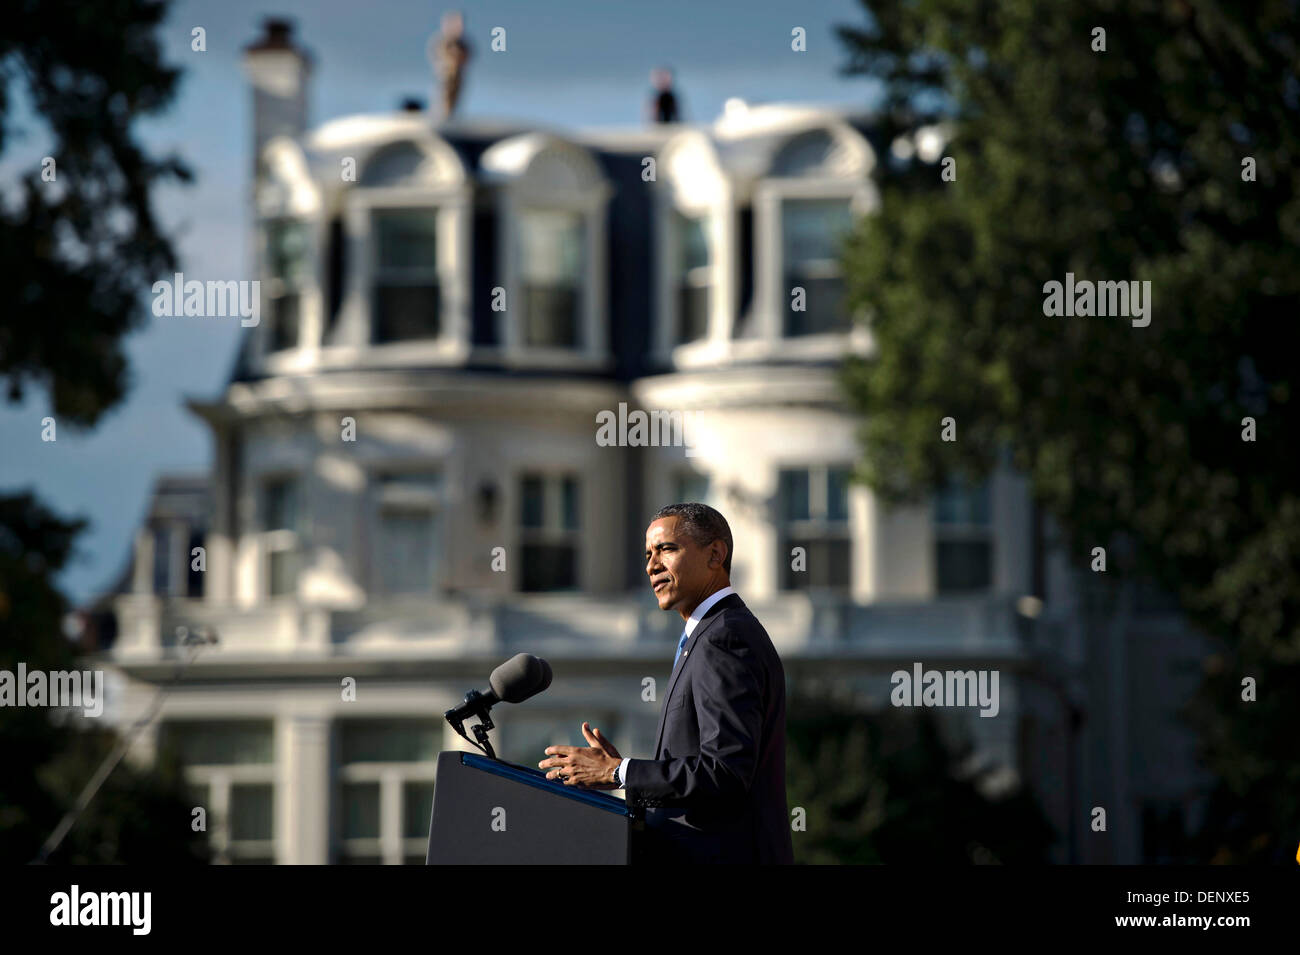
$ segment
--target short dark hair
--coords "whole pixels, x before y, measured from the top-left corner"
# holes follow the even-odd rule
[[[661,507],[652,518],[651,523],[660,519],[671,517],[678,517],[682,531],[700,546],[706,547],[716,540],[721,540],[726,546],[726,555],[723,562],[723,570],[730,576],[733,548],[733,538],[727,521],[717,510],[705,504],[696,502],[684,502]]]

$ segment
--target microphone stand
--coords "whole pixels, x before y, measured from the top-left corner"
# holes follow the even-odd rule
[[[490,759],[497,760],[488,736],[488,731],[495,727],[490,717],[490,708],[483,700],[483,694],[476,690],[471,690],[466,694],[464,703],[469,705],[471,710],[470,716],[476,717],[481,721],[471,726],[477,743],[467,735],[464,729],[464,720],[469,717],[456,715],[457,706],[445,712],[444,717],[460,736],[480,748]]]

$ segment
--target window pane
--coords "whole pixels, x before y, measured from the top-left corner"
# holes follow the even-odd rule
[[[434,338],[440,335],[440,288],[436,282],[394,285],[376,284],[372,326],[372,340],[377,343]]]
[[[526,323],[525,328],[525,343],[530,346],[555,347],[577,347],[579,343],[579,297],[576,285],[545,284],[537,282],[527,282],[524,289]]]
[[[264,491],[264,531],[286,530],[298,530],[299,506],[297,482],[291,478],[280,478],[267,481]]]
[[[270,327],[271,333],[271,351],[278,351],[297,347],[299,343],[299,326],[300,296],[296,293],[285,293],[273,299]]]
[[[579,507],[578,484],[576,479],[571,477],[564,477],[562,481],[562,502],[563,512],[562,517],[564,530],[577,530],[579,526]]]
[[[375,782],[344,783],[342,787],[343,839],[366,838],[378,838],[380,833],[380,784]]]
[[[544,483],[541,477],[535,476],[527,476],[521,479],[521,526],[525,528],[542,528],[544,524]]]
[[[851,548],[849,539],[834,538],[823,541],[822,548],[820,573],[815,577],[816,585],[836,590],[847,590],[851,582]]]
[[[850,470],[843,468],[831,468],[827,475],[827,520],[840,522],[848,520],[848,494]]]
[[[940,593],[987,590],[991,584],[991,546],[989,541],[941,541],[936,541],[936,589]]]
[[[153,536],[153,593],[160,595],[164,595],[170,592],[171,529],[164,527],[154,529]]]
[[[710,256],[706,228],[707,219],[703,217],[690,217],[678,214],[677,221],[679,232],[679,249],[680,253],[679,274],[683,275],[693,269],[709,266]]]
[[[267,224],[267,271],[271,277],[280,279],[291,285],[301,282],[307,277],[308,228],[306,223],[291,221],[280,221]]]
[[[677,337],[679,344],[698,340],[707,336],[708,328],[710,290],[708,285],[699,286],[686,283],[679,288],[678,302],[679,306]]]
[[[187,597],[192,598],[200,598],[203,593],[203,585],[206,571],[194,569],[193,549],[204,546],[204,535],[198,531],[192,531],[189,538],[189,545],[185,555],[187,580]]]
[[[990,490],[988,480],[982,481],[979,485],[973,486],[959,479],[953,479],[936,491],[934,502],[934,521],[938,524],[988,525],[990,521]]]
[[[392,594],[429,593],[433,585],[433,557],[434,521],[431,513],[424,509],[401,509],[386,507],[380,517],[380,551],[377,569],[382,591]]]
[[[837,277],[817,277],[795,272],[787,272],[785,293],[788,302],[792,291],[796,286],[804,289],[804,312],[787,307],[785,315],[785,335],[789,337],[843,331],[852,327],[843,301],[844,289],[842,280]]]
[[[381,275],[392,270],[410,270],[426,274],[437,274],[436,242],[437,212],[431,209],[414,210],[381,210],[372,213],[376,253],[376,270]]]
[[[434,762],[440,747],[441,727],[433,721],[409,720],[349,720],[340,724],[340,754],[343,763],[370,762]]]
[[[580,343],[581,284],[584,268],[584,248],[585,229],[582,216],[577,213],[548,210],[532,210],[524,213],[520,219],[519,235],[525,316],[524,339],[526,344],[534,346],[577,347]]]
[[[810,541],[805,538],[791,538],[783,541],[778,555],[781,577],[781,589],[786,590],[803,590],[809,586],[809,568],[813,563],[810,551]],[[805,565],[803,571],[796,570],[794,566],[795,558],[792,553],[794,549],[800,547],[804,548],[805,554]]]
[[[407,782],[403,788],[403,801],[404,809],[403,836],[409,838],[427,838],[429,832],[433,800],[434,786],[433,782]]]
[[[521,589],[526,592],[537,592],[571,590],[576,589],[576,548],[571,545],[552,545],[528,544],[523,547],[522,578]]]
[[[794,270],[798,264],[810,261],[839,260],[842,236],[850,230],[852,223],[849,201],[845,199],[794,199],[783,202],[783,247],[786,270]]]
[[[707,503],[710,483],[708,475],[691,472],[678,473],[675,484],[675,501],[681,503],[694,502]]]
[[[546,210],[534,210],[523,213],[519,222],[519,238],[521,246],[521,271],[526,282],[559,286],[577,286],[583,271],[583,239],[584,233],[582,216],[578,213]]]
[[[273,762],[273,740],[271,723],[259,721],[191,722],[168,722],[161,727],[159,745],[175,751],[186,766],[250,764],[267,764]]]
[[[810,516],[809,491],[809,474],[807,470],[784,470],[780,472],[779,491],[779,513],[782,519],[787,521],[800,520],[808,520]]]
[[[779,557],[782,570],[782,590],[822,589],[847,590],[850,585],[852,573],[851,544],[847,538],[822,538],[788,538]],[[806,566],[804,572],[796,571],[792,566],[794,560],[790,552],[796,547],[804,548],[806,556]]]
[[[230,838],[236,840],[272,840],[273,818],[273,786],[269,784],[250,785],[238,784],[232,786],[230,792]]]

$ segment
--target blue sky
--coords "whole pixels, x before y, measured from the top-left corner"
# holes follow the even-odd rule
[[[648,71],[660,63],[672,65],[687,121],[713,120],[727,98],[869,106],[873,88],[862,79],[841,76],[845,56],[833,26],[866,19],[857,0],[725,0],[566,2],[562,0],[494,0],[462,4],[474,53],[459,109],[464,116],[530,120],[562,127],[638,125],[649,92]],[[263,17],[284,14],[295,21],[295,35],[314,57],[310,113],[312,125],[349,113],[391,111],[405,95],[430,98],[433,85],[424,47],[439,21],[444,5],[388,0],[256,3],[245,0],[192,0],[174,3],[164,27],[164,56],[185,71],[178,97],[169,111],[140,125],[142,138],[156,153],[178,152],[196,172],[196,184],[157,192],[159,216],[171,228],[185,273],[199,279],[248,276],[247,209],[250,96],[239,66],[241,50],[259,34]],[[0,491],[32,487],[58,512],[90,519],[75,559],[60,580],[68,595],[81,602],[110,584],[128,557],[131,535],[144,514],[151,485],[161,473],[204,473],[212,460],[208,431],[184,406],[185,397],[211,398],[219,394],[234,359],[240,330],[238,319],[153,318],[147,288],[140,299],[145,321],[126,343],[134,383],[127,399],[84,434],[60,425],[56,443],[40,441],[40,419],[50,412],[45,394],[30,393],[21,404],[0,406]],[[0,162],[0,184],[11,183],[17,170],[38,164],[46,149],[39,127],[28,122],[27,139],[12,144]],[[506,28],[507,52],[490,51],[491,29]],[[806,29],[807,53],[790,51],[791,29]],[[206,30],[207,52],[191,51],[191,29]]]

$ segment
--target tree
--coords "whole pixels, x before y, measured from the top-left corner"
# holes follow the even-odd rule
[[[0,40],[0,151],[15,138],[14,92],[22,87],[35,119],[43,120],[51,139],[49,155],[22,177],[18,191],[0,206],[0,279],[6,292],[0,335],[0,372],[13,402],[32,384],[47,392],[56,419],[89,426],[124,396],[128,383],[121,338],[148,313],[141,299],[156,278],[174,270],[174,255],[153,214],[149,192],[169,177],[188,181],[189,173],[177,158],[151,158],[136,141],[132,130],[138,117],[163,110],[174,94],[178,73],[161,62],[156,31],[166,12],[166,3],[134,0],[88,4],[58,0],[19,0],[6,6]],[[0,669],[73,670],[73,647],[61,635],[67,604],[53,583],[85,522],[60,519],[28,492],[0,497]],[[7,763],[0,777],[0,860],[29,862],[115,740],[111,731],[53,724],[47,709],[0,708],[0,747]],[[176,766],[149,773],[120,765],[51,861],[91,862],[198,861],[203,857],[202,837],[190,832],[188,802]]]
[[[1300,667],[1300,466],[1294,375],[1300,283],[1300,210],[1295,191],[1300,140],[1300,33],[1296,0],[1268,0],[1245,7],[1208,0],[1031,3],[1027,0],[872,1],[865,24],[839,28],[849,56],[845,71],[883,81],[883,124],[891,136],[928,124],[944,124],[956,179],[918,161],[885,169],[880,212],[864,223],[845,248],[850,301],[868,317],[877,352],[845,366],[844,384],[863,421],[860,478],[889,503],[920,501],[949,476],[982,477],[1004,454],[1031,482],[1034,499],[1061,526],[1069,553],[1085,560],[1093,546],[1108,547],[1108,578],[1155,580],[1219,646],[1189,717],[1202,736],[1202,756],[1219,781],[1212,803],[1231,824],[1205,832],[1204,857],[1224,861],[1282,860],[1300,825],[1300,766],[1294,759],[1294,727],[1300,724],[1300,699],[1288,690]],[[1148,325],[1139,317],[1049,317],[1048,282],[1065,282],[1069,272],[1078,280],[1150,282]],[[1242,702],[1241,679],[1258,680],[1260,704]],[[940,420],[952,416],[959,440],[939,441]]]

